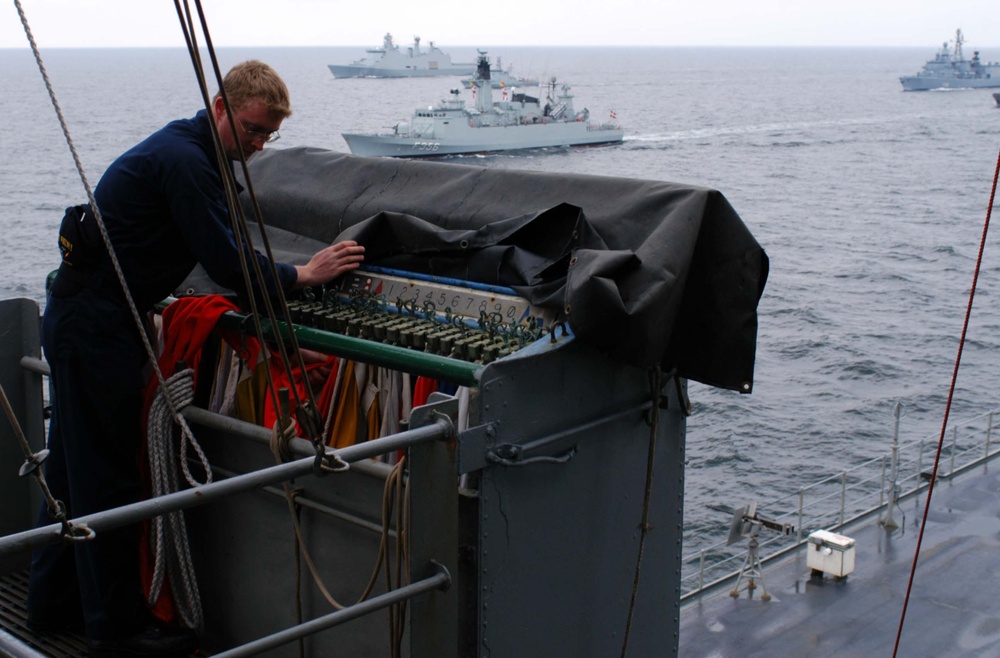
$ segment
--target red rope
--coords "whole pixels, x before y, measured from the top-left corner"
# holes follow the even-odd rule
[[[901,636],[923,537],[927,522],[933,492],[936,481],[940,459],[959,369],[970,318],[986,240],[1000,172],[1000,153],[998,157],[981,240],[961,336],[959,344],[947,401],[926,500],[923,516],[910,572],[909,579],[894,646],[893,658],[897,656]]]

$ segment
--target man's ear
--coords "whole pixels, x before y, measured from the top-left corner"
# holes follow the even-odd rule
[[[212,106],[214,117],[218,120],[225,116],[225,105],[223,100],[221,96],[217,96],[213,101]]]

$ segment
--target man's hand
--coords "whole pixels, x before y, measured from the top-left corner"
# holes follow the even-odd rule
[[[298,276],[295,287],[298,288],[323,284],[341,275],[346,272],[357,268],[363,260],[365,248],[354,241],[348,240],[330,246],[316,253],[305,266],[296,266]]]

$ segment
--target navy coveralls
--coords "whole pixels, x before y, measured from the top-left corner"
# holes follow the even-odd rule
[[[43,350],[51,368],[53,407],[44,474],[55,496],[66,504],[70,519],[140,500],[141,411],[146,352],[106,254],[98,265],[72,279],[57,274],[45,310],[42,328]],[[175,290],[198,261],[217,284],[244,292],[241,267],[213,145],[209,117],[203,109],[194,118],[174,121],[122,155],[107,169],[94,194],[137,307],[142,314]],[[32,560],[28,601],[28,617],[45,624],[82,618],[88,638],[102,640],[115,639],[136,633],[150,619],[142,597],[138,563],[138,525],[100,533],[93,542],[54,544],[36,551]],[[278,264],[278,285],[289,291],[297,279],[294,266]],[[257,253],[268,289],[275,290],[266,259]],[[43,507],[38,524],[53,523]]]

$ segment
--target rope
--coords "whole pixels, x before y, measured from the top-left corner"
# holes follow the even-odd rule
[[[146,331],[146,327],[135,304],[108,233],[101,213],[61,109],[20,1],[14,1],[31,48],[74,162],[93,212],[106,249],[127,303],[160,387],[164,387],[164,377],[158,363],[157,358]],[[166,403],[185,437],[194,442],[192,431],[178,411],[171,399],[167,398]]]
[[[382,510],[383,532],[379,549],[379,559],[372,577],[363,595],[362,600],[368,596],[377,580],[381,565],[385,565],[385,582],[387,591],[409,584],[409,546],[408,542],[409,528],[409,489],[405,474],[405,456],[393,466],[386,483],[383,494],[383,506]],[[402,643],[405,630],[406,601],[391,605],[387,610],[390,639],[390,658],[399,658],[402,654]],[[395,555],[396,577],[393,580],[389,557],[389,536],[388,532],[395,511],[397,534]]]
[[[237,249],[244,285],[247,291],[253,290],[248,261],[242,247],[245,243],[252,249],[252,241],[244,234],[245,224],[239,221],[242,208],[238,201],[238,195],[227,156],[222,148],[217,126],[214,121],[209,121],[221,177],[225,190],[234,239]],[[193,66],[195,75],[205,108],[209,116],[214,115],[195,32],[193,15],[186,0],[182,9],[180,0],[175,0],[174,4]],[[250,312],[247,317],[252,320],[257,338],[261,345],[265,345],[256,296],[249,294]],[[278,397],[273,378],[269,369],[265,372],[267,388],[277,406]],[[222,99],[228,105],[228,97],[224,88],[221,74],[216,66],[216,76]],[[229,118],[233,139],[238,141],[238,137],[235,133],[233,117],[230,112]],[[255,259],[254,270],[258,281],[262,278]],[[268,305],[268,318],[273,320],[273,313]],[[277,339],[279,348],[283,350],[280,335]],[[283,362],[287,364],[287,359],[283,358]]]
[[[330,605],[336,610],[341,610],[345,607],[334,598],[327,588],[303,539],[300,519],[295,501],[296,494],[291,488],[288,482],[283,482],[282,485],[292,524],[296,550],[296,560],[298,564],[299,556],[304,560],[317,587]],[[283,463],[283,451],[291,452],[286,443],[295,436],[296,426],[295,421],[289,417],[285,417],[276,422],[272,430],[270,443],[271,449],[277,463]],[[296,567],[297,579],[296,584],[297,600],[301,599],[299,578],[300,568]],[[281,424],[285,425],[283,430]]]
[[[388,590],[394,589],[388,560],[389,548],[389,530],[392,524],[394,508],[398,510],[396,515],[397,535],[396,549],[398,581],[405,577],[408,585],[408,572],[402,567],[409,562],[407,537],[409,492],[404,475],[405,457],[392,468],[384,486],[382,512],[382,535],[372,575],[357,602],[361,603],[369,597],[384,566],[386,570]],[[334,598],[327,588],[303,539],[301,525],[295,502],[295,494],[287,483],[282,483],[292,523],[296,546],[321,594],[336,611],[345,607]],[[401,643],[403,630],[402,613],[394,612],[398,605],[390,608],[392,617],[390,632],[393,644]],[[276,449],[281,440],[275,437],[282,434],[288,438],[294,430],[294,422],[289,419],[285,431],[280,430],[277,422],[272,432],[272,444]],[[281,462],[280,450],[273,449],[276,461]],[[396,581],[396,588],[401,584]]]
[[[290,442],[297,434],[297,426],[294,419],[287,418],[284,430],[280,429],[282,421],[276,421],[272,429],[269,441],[269,446],[271,451],[275,458],[277,463],[284,463],[290,461],[293,456]]]
[[[661,391],[662,373],[658,365],[653,372],[650,380],[652,403],[649,422],[650,428],[646,467],[645,488],[642,511],[642,518],[639,526],[640,530],[640,539],[631,595],[621,653],[621,658],[625,658],[627,651],[637,598],[645,542],[648,532],[652,527],[649,523],[649,513],[651,505],[655,450],[658,427]]]
[[[191,402],[194,387],[177,382],[178,376],[173,377],[169,386],[163,375],[140,314],[135,304],[98,206],[20,1],[15,0],[15,5],[91,206],[104,244],[160,386],[150,417],[150,432],[156,423],[160,428],[159,435],[149,438],[151,467],[157,475],[153,494],[177,490],[176,471],[169,466],[174,456],[171,441],[165,438],[171,434],[170,418],[181,428],[181,464],[186,479],[191,486],[199,485],[190,474],[186,458],[188,446],[193,446],[205,469],[206,481],[211,481],[211,472],[204,454],[179,410]],[[157,557],[150,600],[154,602],[162,586],[164,570],[168,571],[174,584],[184,583],[184,592],[175,594],[182,619],[191,628],[200,628],[203,622],[196,582],[187,549],[186,530],[182,513],[173,513],[153,520]],[[253,249],[230,170],[224,165],[222,169],[237,245],[247,244]],[[187,24],[178,0],[174,1],[207,109],[212,113],[194,35],[192,15],[186,1]],[[317,408],[307,380],[306,385],[308,401],[295,400],[303,415],[301,419],[316,447],[318,473],[330,470],[324,463],[325,449],[316,430],[320,424],[307,415]],[[211,42],[200,0],[195,1],[230,124],[235,125],[233,112],[222,84],[222,78]],[[75,527],[93,537],[93,532],[82,526],[74,526],[65,520],[65,507],[49,493],[46,497],[53,516],[62,519],[65,537],[80,536]],[[260,210],[253,192],[245,158],[240,158],[258,224],[263,228]],[[171,533],[176,557],[164,565],[164,534]],[[291,371],[287,348],[280,335],[275,339],[287,372]],[[247,290],[253,290],[243,249],[238,249]],[[250,300],[258,337],[264,344],[263,335],[253,293]],[[287,324],[291,325],[290,313],[282,290],[278,286],[278,296]],[[301,371],[306,371],[295,337],[292,333],[290,340]],[[210,122],[220,162],[226,162],[214,123]],[[262,229],[264,245],[276,281],[274,260],[266,235]],[[192,393],[180,405],[175,404],[173,396],[182,388]],[[269,318],[277,318],[268,296],[263,295]],[[251,259],[257,281],[263,280],[258,261]],[[269,372],[268,379],[272,397],[278,400]],[[306,562],[317,578],[311,558],[305,553]],[[320,586],[335,608],[342,607]],[[36,476],[47,493],[40,471]],[[180,379],[190,379],[190,375],[178,374]],[[301,532],[296,522],[296,534]]]
[[[909,601],[922,542],[929,514],[932,496],[936,482],[940,460],[959,370],[984,252],[1000,171],[1000,153],[998,158],[995,170],[972,283],[951,381],[941,429],[922,519],[910,572],[907,588],[893,650],[893,658],[897,656]]]
[[[232,229],[235,237],[246,289],[251,292],[249,302],[256,335],[262,345],[266,345],[256,297],[252,292],[251,268],[257,282],[264,281],[257,258],[247,259],[243,247],[245,243],[253,254],[254,245],[249,233],[243,208],[239,202],[235,182],[230,167],[221,165],[222,178],[226,190]],[[317,406],[307,377],[305,383],[307,401],[301,400],[296,387],[291,387],[298,419],[306,436],[312,440],[316,454],[316,474],[329,471],[345,470],[349,466],[337,456],[331,455],[336,463],[332,468],[325,462],[329,457],[318,431],[321,425],[315,411]],[[188,0],[174,0],[175,7],[207,111],[213,113],[195,35],[194,17]],[[297,552],[305,562],[319,590],[334,609],[340,610],[344,607],[328,591],[302,538],[302,532],[292,490],[286,481],[283,487],[293,526]],[[236,123],[233,110],[228,98],[200,0],[194,1],[222,99],[234,139],[238,139],[234,127]],[[254,218],[261,230],[261,236],[274,280],[278,280],[275,263],[264,227],[263,217],[255,196],[246,160],[241,151],[240,160],[247,192],[253,204]],[[272,432],[272,450],[279,463],[284,446],[295,431],[294,423],[286,421],[283,428],[276,424]],[[279,331],[275,336],[274,342],[286,372],[292,372],[286,339]],[[216,153],[221,163],[227,163],[216,124],[210,122]],[[300,371],[305,373],[306,369],[294,332],[290,332],[288,340],[297,359]],[[292,327],[292,321],[283,290],[277,286],[277,297],[287,325]],[[280,409],[280,400],[271,372],[266,370],[268,393]],[[269,295],[262,295],[268,320],[274,326],[278,319]]]
[[[61,534],[67,541],[85,541],[93,538],[96,534],[86,524],[70,522],[67,517],[65,504],[54,497],[47,483],[41,466],[48,454],[48,450],[41,451],[37,454],[33,453],[20,425],[3,387],[0,384],[0,403],[3,407],[19,444],[25,457],[25,462],[20,471],[20,476],[31,474],[36,480],[46,501],[48,513],[51,518],[61,524]]]
[[[316,455],[315,471],[317,475],[330,471],[346,470],[346,463],[340,462],[331,469],[324,463],[327,457],[321,434],[321,425],[316,402],[311,386],[307,379],[304,384],[307,400],[301,400],[297,390],[292,389],[298,421],[313,444]],[[242,245],[245,240],[252,251],[254,246],[250,237],[242,204],[238,202],[235,183],[229,167],[222,167],[224,181],[229,199],[230,213],[237,244]],[[175,0],[175,5],[201,87],[206,107],[211,115],[212,110],[201,68],[201,61],[195,41],[193,17],[187,0],[182,13],[180,0]],[[255,221],[261,228],[261,239],[273,279],[277,280],[275,261],[264,226],[262,214],[254,189],[245,157],[241,151],[239,155],[247,195],[253,207]],[[194,0],[214,72],[219,84],[220,93],[235,140],[235,116],[222,82],[222,76],[202,6],[201,0]],[[305,364],[294,332],[289,332],[287,337],[277,334],[276,339],[279,355],[286,372],[292,372],[289,350],[294,355],[300,371],[305,372]],[[277,285],[276,296],[285,324],[292,326],[292,319],[283,290]],[[269,295],[262,295],[268,318],[274,323],[278,318]],[[259,339],[263,342],[262,331],[257,314],[255,295],[250,294],[250,302]],[[247,291],[252,290],[245,256],[242,249],[239,249]],[[263,281],[259,263],[255,257],[250,262],[257,281]],[[224,159],[215,125],[210,121],[221,163]],[[269,382],[269,389],[275,402],[277,397],[273,384]],[[187,15],[186,25],[184,19],[184,11]]]
[[[149,605],[154,605],[161,592],[165,574],[169,575],[178,613],[188,628],[200,629],[204,622],[198,586],[191,559],[183,511],[178,511],[155,517],[152,521],[152,542],[154,550],[154,570],[148,599]],[[158,497],[179,490],[179,480],[175,460],[180,459],[181,469],[190,486],[199,486],[188,470],[187,443],[182,435],[179,455],[175,453],[173,438],[173,416],[165,401],[168,397],[176,400],[183,407],[192,403],[194,397],[193,370],[188,368],[173,375],[157,393],[150,410],[148,421],[148,447],[152,492],[153,496]],[[194,441],[192,445],[199,457],[206,474],[206,482],[211,482],[211,471],[201,447]]]

